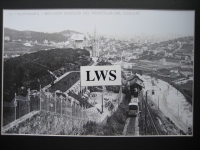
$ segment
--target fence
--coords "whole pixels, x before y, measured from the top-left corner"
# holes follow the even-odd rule
[[[81,119],[88,120],[88,117],[86,112],[86,108],[78,103],[78,101],[71,97],[71,98],[61,96],[57,96],[55,93],[53,94],[49,92],[45,92],[41,90],[40,92],[37,92],[37,94],[31,95],[30,90],[28,90],[28,93],[26,97],[18,96],[16,94],[14,98],[10,103],[4,102],[3,111],[3,126],[17,119],[18,119],[32,111],[37,110],[43,110],[52,112],[71,117],[78,119]]]
[[[3,125],[5,125],[19,118],[20,118],[25,115],[34,110],[38,110],[38,106],[37,105],[39,102],[40,101],[34,98],[35,97],[30,97],[30,90],[28,90],[28,93],[26,97],[20,96],[15,95],[14,99],[10,102],[4,102],[3,105]]]
[[[37,92],[35,94],[31,94],[30,90],[28,90],[28,93],[26,97],[16,96],[15,94],[15,97],[11,105],[4,105],[3,112],[3,125],[5,125],[27,114],[32,111],[37,110],[42,110],[57,113],[61,115],[65,115],[72,118],[88,120],[97,122],[101,122],[102,120],[105,116],[103,116],[93,106],[91,109],[84,108],[86,107],[80,105],[79,100],[78,102],[75,98],[64,96],[61,94],[52,93],[48,92],[44,92],[43,90],[40,90],[40,92],[35,91]],[[122,89],[121,87],[118,95],[117,102],[117,103],[113,109],[111,113],[111,114],[118,109],[118,107],[122,100]]]
[[[41,103],[41,110],[43,110],[58,113],[62,115],[65,115],[77,118],[84,119],[88,120],[87,113],[86,114],[86,109],[85,107],[80,105],[78,101],[71,97],[65,97],[61,95],[59,96],[55,93],[53,94],[49,92],[45,92],[41,91],[40,93]]]
[[[123,98],[121,97],[123,96],[122,93],[122,88],[121,86],[117,97],[117,106],[116,104],[111,113],[112,114],[117,110],[119,106],[122,101]]]

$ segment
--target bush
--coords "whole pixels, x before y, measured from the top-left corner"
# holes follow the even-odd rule
[[[129,99],[130,101],[130,96],[128,95],[126,95],[119,106],[116,112],[114,112],[112,116],[108,117],[107,122],[106,124],[100,124],[93,122],[89,122],[83,126],[84,131],[85,129],[85,134],[88,135],[122,135],[123,130],[126,122],[127,117],[126,112],[128,104]]]
[[[26,86],[23,84],[31,82],[32,84],[25,85],[29,86],[32,90],[38,88],[39,90],[39,85],[45,86],[49,84],[55,80],[55,78],[46,70],[55,71],[55,70],[60,71],[56,73],[60,76],[61,75],[60,68],[65,68],[63,67],[67,66],[68,70],[73,68],[74,64],[73,66],[69,66],[70,62],[71,64],[82,63],[82,65],[86,65],[90,63],[88,60],[80,60],[79,62],[79,56],[85,54],[83,55],[89,56],[89,52],[86,50],[79,50],[75,51],[75,50],[68,48],[70,49],[53,49],[46,51],[40,51],[28,54],[25,54],[21,56],[15,58],[11,58],[4,62],[4,91],[7,91],[7,93],[4,93],[4,101],[10,101],[15,97],[11,97],[8,95],[14,95],[15,91],[15,89],[19,88],[22,86]]]

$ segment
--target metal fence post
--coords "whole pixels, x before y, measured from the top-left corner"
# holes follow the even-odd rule
[[[15,109],[15,121],[16,119],[16,109],[17,105],[16,96],[16,92],[15,95],[14,103]]]
[[[28,90],[28,114],[30,111],[30,87]]]
[[[47,111],[49,111],[49,106],[50,98],[50,94],[48,90],[48,92],[47,105]]]
[[[61,102],[61,117],[62,115],[62,98],[60,102]]]
[[[67,105],[68,107],[67,102],[67,96],[65,99],[66,111],[65,115],[67,115],[67,107],[68,109]]]
[[[40,111],[41,109],[41,84],[40,86]]]
[[[145,109],[145,136],[147,133],[147,118],[146,120],[147,113],[146,115],[147,111],[147,90],[146,92],[146,96]]]
[[[81,118],[84,119],[83,116],[83,107],[81,105]]]
[[[55,104],[55,114],[56,112],[56,91],[55,94],[55,100],[54,98]]]
[[[18,101],[18,117],[19,119],[21,114],[20,113],[21,110],[20,109],[20,101]]]

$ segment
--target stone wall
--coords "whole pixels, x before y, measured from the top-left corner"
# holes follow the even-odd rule
[[[76,118],[70,116],[62,115],[56,113],[44,111],[32,111],[26,115],[3,127],[2,132],[4,134],[31,134],[38,135],[36,134],[53,135],[78,135],[82,133],[83,132],[82,127],[87,121],[82,119]]]

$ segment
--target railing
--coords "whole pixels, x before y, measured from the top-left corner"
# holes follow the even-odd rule
[[[65,115],[73,117],[75,117],[83,119],[88,119],[86,112],[86,108],[77,103],[76,100],[68,97],[64,97],[62,96],[58,97],[56,94],[52,95],[51,93],[47,92],[40,91],[41,97],[41,110],[49,111],[61,114],[61,115]]]
[[[14,101],[15,102],[11,105],[4,106],[3,111],[3,126],[27,114],[32,111],[37,110],[42,110],[57,113],[61,115],[65,115],[73,118],[80,119],[88,120],[97,122],[101,122],[102,120],[101,121],[102,114],[99,113],[96,108],[92,109],[88,109],[84,106],[83,105],[81,106],[76,99],[76,97],[79,98],[79,96],[74,97],[66,97],[60,96],[60,97],[55,93],[53,94],[49,92],[45,92],[41,89],[40,92],[36,92],[37,94],[30,96],[30,92],[29,90],[28,96],[24,99],[19,99],[19,97],[15,95]],[[118,103],[113,109],[111,114],[117,110],[119,105],[120,104],[122,100],[121,95],[122,97],[122,88],[120,88],[116,103]]]
[[[24,99],[19,99],[21,98],[15,95],[15,97],[13,101],[8,105],[9,104],[4,104],[3,111],[3,126],[9,123],[18,119],[32,111],[37,110],[41,110],[48,111],[56,113],[58,113],[61,115],[65,115],[78,119],[82,119],[87,120],[89,119],[87,115],[86,109],[84,106],[80,106],[74,98],[60,97],[59,97],[55,94],[53,94],[49,92],[45,92],[41,90],[40,92],[37,92],[37,95],[24,97]],[[30,95],[30,92],[27,94]]]

